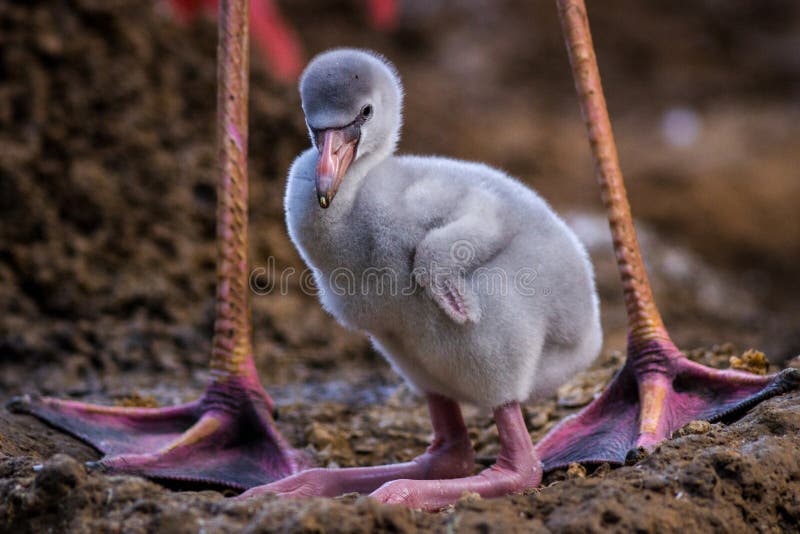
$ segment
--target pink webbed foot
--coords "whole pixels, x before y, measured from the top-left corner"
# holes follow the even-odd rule
[[[523,464],[505,467],[495,465],[474,476],[461,478],[433,480],[396,480],[385,484],[369,496],[385,504],[400,504],[411,508],[435,511],[454,503],[466,493],[475,493],[484,498],[491,498],[514,494],[539,485],[542,477],[542,466],[531,450],[528,461]]]
[[[542,468],[525,427],[520,408],[515,402],[494,410],[501,444],[501,451],[496,464],[475,476],[471,476],[474,456],[457,404],[441,397],[429,396],[429,403],[436,439],[426,453],[411,462],[384,466],[342,469],[313,469],[246,492],[239,497],[245,499],[265,494],[273,494],[287,498],[315,496],[334,496],[349,492],[371,493],[371,497],[383,502],[401,504],[414,508],[436,510],[455,502],[466,492],[473,492],[487,498],[512,494],[538,485],[541,480]]]
[[[272,483],[252,489],[239,497],[247,499],[266,494],[273,494],[286,498],[317,496],[331,497],[350,492],[369,493],[389,481],[400,479],[430,479],[463,477],[471,473],[474,467],[474,454],[459,406],[453,401],[437,395],[428,395],[428,405],[435,436],[433,442],[426,452],[410,462],[381,466],[334,469],[311,469]]]
[[[474,465],[474,453],[465,432],[464,440],[454,441],[436,441],[426,453],[409,462],[381,466],[335,469],[316,468],[307,470],[269,484],[254,488],[242,494],[240,498],[247,499],[267,494],[273,494],[283,498],[299,498],[315,496],[332,497],[351,492],[369,493],[388,481],[404,478],[420,479],[461,477],[472,472]]]
[[[760,402],[800,386],[800,371],[788,369],[774,375],[764,376],[743,372],[709,368],[688,360],[670,341],[658,340],[631,351],[625,365],[600,396],[579,413],[564,420],[547,434],[535,447],[547,470],[566,466],[573,462],[594,463],[624,463],[628,457],[635,457],[640,449],[651,450],[675,431],[693,420],[732,421]]]
[[[221,384],[212,384],[201,400],[170,408],[144,408],[110,407],[44,397],[18,397],[8,404],[12,411],[32,415],[86,442],[105,454],[101,460],[90,465],[112,472],[134,474],[160,480],[200,482],[242,490],[290,475],[309,464],[303,453],[290,448],[274,426],[271,400],[257,384],[246,384],[236,380]]]
[[[542,465],[537,456],[525,426],[519,403],[511,403],[495,410],[495,419],[499,434],[501,449],[495,465],[474,476],[439,480],[396,480],[385,484],[369,496],[383,503],[401,504],[409,507],[433,511],[454,503],[465,493],[475,493],[484,498],[492,498],[518,493],[524,490],[538,486],[542,477]]]

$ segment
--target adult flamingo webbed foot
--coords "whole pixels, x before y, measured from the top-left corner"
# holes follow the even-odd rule
[[[675,347],[668,334],[654,300],[644,267],[628,202],[589,28],[584,0],[556,0],[582,114],[588,131],[596,175],[607,212],[624,293],[628,319],[628,355],[625,365],[600,396],[578,414],[561,422],[537,444],[536,449],[547,469],[575,462],[605,462],[622,463],[631,451],[650,450],[676,430],[692,420],[701,419],[712,421],[733,419],[758,402],[800,386],[800,371],[788,369],[776,375],[762,376],[736,371],[719,371],[690,361]]]
[[[671,436],[674,431],[694,420],[731,422],[757,403],[800,386],[800,369],[786,369],[774,375],[765,376],[740,371],[709,368],[688,359],[667,338],[629,355],[624,366],[600,395],[579,413],[560,422],[535,446],[546,470],[564,467],[572,463],[623,463],[653,449],[657,444]]]
[[[170,408],[129,408],[100,406],[50,398],[26,397],[16,399],[9,404],[13,410],[33,415],[91,444],[107,456],[92,465],[116,472],[131,473],[158,479],[204,482],[240,489],[282,478],[306,467],[309,463],[304,454],[291,448],[276,428],[272,417],[273,401],[260,385],[253,359],[249,311],[249,294],[247,256],[248,191],[246,158],[247,142],[248,48],[248,1],[226,0],[221,3],[219,22],[220,42],[218,62],[218,105],[217,138],[220,163],[217,200],[217,241],[218,251],[216,312],[211,362],[212,380],[201,400]]]
[[[231,381],[225,384],[212,384],[202,399],[178,406],[161,408],[143,408],[104,406],[46,397],[26,396],[13,398],[8,407],[16,412],[33,415],[93,446],[105,455],[100,461],[88,463],[91,467],[117,473],[135,474],[161,480],[200,482],[242,490],[290,475],[309,464],[305,455],[291,448],[276,428],[272,416],[272,402],[257,382],[248,384]]]

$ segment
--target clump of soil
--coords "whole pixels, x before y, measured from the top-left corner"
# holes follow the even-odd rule
[[[204,384],[213,316],[215,234],[215,26],[208,20],[180,28],[160,10],[133,0],[61,0],[0,2],[0,401],[25,391],[122,404],[169,404],[195,397]],[[32,419],[0,411],[0,530],[224,532],[287,530],[361,532],[416,529],[630,531],[797,529],[800,396],[793,394],[766,402],[733,426],[694,424],[635,465],[622,468],[576,466],[547,475],[543,489],[494,501],[469,497],[437,515],[415,512],[351,496],[330,500],[237,502],[216,491],[175,491],[141,479],[87,472],[81,462],[97,459],[96,451]],[[524,407],[532,439],[538,439],[562,418],[588,403],[621,365],[625,330],[617,277],[602,218],[586,213],[599,210],[554,14],[540,6],[509,1],[494,10],[471,10],[446,3],[430,10],[413,3],[397,35],[374,36],[358,21],[358,3],[335,2],[319,17],[305,2],[283,3],[311,50],[349,43],[379,48],[395,60],[408,81],[407,146],[411,151],[439,152],[503,165],[573,212],[595,260],[604,311],[607,350],[595,366],[561,388],[557,396]],[[408,460],[423,450],[431,436],[425,409],[359,336],[337,327],[295,276],[271,294],[253,297],[256,365],[281,410],[280,428],[294,445],[307,448],[321,466],[342,467]],[[743,284],[740,270],[718,271],[728,260],[761,254],[779,267],[746,278],[757,282],[770,272],[779,278],[796,256],[774,236],[761,242],[747,223],[747,210],[725,211],[725,183],[711,180],[719,198],[704,199],[688,168],[691,162],[719,179],[724,143],[714,144],[706,158],[696,149],[670,176],[658,175],[677,148],[653,157],[653,123],[622,119],[622,144],[637,175],[662,178],[633,181],[634,203],[654,225],[641,235],[658,295],[676,338],[690,344],[732,338],[742,344],[771,341],[780,356],[792,356],[798,340],[780,334],[794,317],[763,301],[764,283]],[[286,235],[282,210],[283,177],[291,161],[308,143],[295,89],[273,84],[255,60],[251,92],[251,263],[275,283],[285,268],[303,269]],[[647,76],[648,89],[672,99],[689,89],[681,69],[692,47],[675,57],[635,32],[614,34],[613,21],[599,16],[597,35],[617,35],[624,45],[599,37],[598,46],[626,50],[608,69],[610,80],[631,80],[649,52],[660,65]],[[732,109],[754,110],[752,84],[730,84],[732,99],[722,111],[705,115],[709,125],[733,123],[726,136],[742,134]],[[478,457],[486,461],[497,453],[497,432],[488,416],[468,408],[466,416]],[[723,368],[735,356],[741,365],[762,369],[769,362],[727,344],[689,353],[697,361]],[[790,59],[774,53],[766,67],[750,55],[740,68],[753,70],[758,83],[793,83]],[[779,141],[766,153],[778,192],[797,187],[785,179],[787,136],[767,128],[759,134]],[[663,2],[627,10],[620,0],[615,10],[646,25],[669,18],[671,31],[680,31],[679,16]],[[727,8],[710,33],[710,58],[738,46],[728,30],[741,8]],[[698,55],[690,71],[705,95],[717,90],[725,76]],[[696,255],[714,238],[702,235],[708,204],[727,245],[719,254]],[[758,125],[785,125],[792,117],[778,113],[785,90],[766,91],[771,100]],[[670,189],[680,217],[666,217],[664,186],[685,179],[691,186]],[[624,96],[633,111],[648,109],[651,103],[630,86]],[[475,12],[485,15],[487,47],[475,46]],[[686,230],[695,253],[664,238]],[[532,105],[519,86],[540,86],[542,99]],[[762,8],[773,25],[772,51],[786,28]],[[747,235],[745,252],[732,248],[740,235]],[[740,180],[756,171],[741,163]],[[538,31],[531,39],[527,25],[530,18]],[[660,72],[668,72],[673,83],[663,85]],[[449,61],[469,53],[474,61]],[[779,195],[780,214],[789,195]]]

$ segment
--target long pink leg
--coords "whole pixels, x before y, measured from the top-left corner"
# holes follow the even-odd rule
[[[695,419],[728,420],[736,417],[762,400],[797,387],[800,383],[800,371],[785,370],[774,376],[760,376],[734,371],[717,371],[689,361],[672,343],[654,301],[643,263],[629,206],[607,110],[583,0],[557,0],[558,8],[582,113],[588,132],[597,178],[608,217],[623,286],[629,326],[628,357],[625,365],[601,395],[577,415],[563,421],[535,446],[547,470],[574,462],[623,462],[630,451],[640,448],[651,449],[675,430]]]
[[[219,48],[218,145],[220,168],[218,185],[217,232],[218,255],[216,319],[211,361],[212,379],[203,397],[198,401],[176,407],[159,409],[114,408],[49,398],[25,397],[12,400],[9,408],[33,415],[91,444],[106,455],[96,466],[116,472],[132,473],[159,479],[200,481],[244,489],[295,473],[309,464],[305,455],[291,448],[275,427],[272,415],[273,401],[260,385],[252,357],[247,258],[247,166],[248,0],[222,1],[219,22],[221,44]]]
[[[387,483],[371,494],[373,498],[385,503],[394,503],[429,510],[436,510],[455,502],[466,492],[476,493],[485,498],[498,497],[520,492],[526,489],[538,486],[542,477],[542,465],[535,451],[525,425],[519,404],[514,402],[495,409],[494,416],[498,430],[501,449],[495,464],[477,475],[460,478],[429,480],[397,480]]]
[[[425,453],[409,462],[380,466],[337,469],[311,469],[269,484],[251,489],[239,497],[245,499],[265,494],[274,494],[290,498],[314,496],[324,496],[331,497],[350,492],[369,493],[387,482],[401,478],[420,479],[462,477],[472,472],[474,465],[474,454],[459,406],[452,400],[436,395],[428,395],[429,411],[434,432],[434,440]]]

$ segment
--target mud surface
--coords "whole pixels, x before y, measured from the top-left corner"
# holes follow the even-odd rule
[[[163,11],[131,0],[0,1],[0,401],[27,391],[113,404],[145,398],[166,405],[194,398],[204,386],[213,317],[214,241],[215,26],[208,20],[180,28]],[[690,353],[696,360],[723,367],[750,347],[762,349],[777,366],[800,353],[796,321],[800,291],[793,270],[800,260],[800,219],[796,214],[800,66],[797,62],[798,6],[793,2],[699,2],[690,14],[668,2],[639,3],[614,0],[606,13],[590,13],[631,196],[658,301],[676,341],[685,348],[733,342]],[[793,531],[800,522],[800,395],[789,395],[766,402],[734,425],[695,426],[634,466],[550,473],[541,490],[499,500],[466,500],[436,515],[383,506],[353,495],[333,500],[235,502],[214,491],[174,491],[140,479],[87,473],[80,462],[97,458],[97,452],[29,418],[0,411],[0,531],[174,532],[438,530],[493,531]],[[606,341],[603,358],[549,399],[525,407],[533,439],[590,400],[619,366],[624,345],[624,318],[618,280],[551,2],[472,2],[410,2],[395,35],[372,34],[354,2],[283,2],[310,52],[341,44],[374,47],[394,60],[406,80],[407,108],[402,150],[484,160],[509,171],[541,191],[567,218],[593,253],[602,300]],[[338,327],[292,275],[284,287],[253,298],[256,363],[282,414],[278,425],[293,444],[308,449],[322,466],[368,465],[409,459],[425,448],[430,430],[424,408],[361,338]],[[303,266],[285,235],[281,198],[286,168],[307,142],[295,88],[274,85],[255,58],[251,94],[251,263],[277,282],[282,271]],[[479,457],[494,456],[498,442],[489,417],[468,408],[467,420]]]

